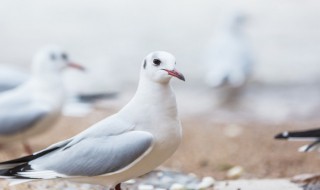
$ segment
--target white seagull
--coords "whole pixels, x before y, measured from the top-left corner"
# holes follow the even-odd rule
[[[309,152],[315,150],[320,150],[320,129],[318,128],[316,129],[312,129],[300,131],[290,131],[292,132],[286,131],[284,132],[276,135],[275,138],[275,139],[284,140],[289,140],[305,141],[309,141],[313,142],[309,144],[301,147],[299,149],[300,152]]]
[[[169,83],[172,77],[176,77],[184,81],[184,76],[175,69],[176,65],[175,57],[169,53],[161,51],[155,51],[146,56],[142,63],[138,88],[132,100],[117,113],[95,124],[86,130],[71,138],[52,145],[47,148],[32,155],[14,160],[0,163],[0,177],[7,179],[12,180],[13,184],[42,179],[55,179],[64,178],[75,181],[87,183],[100,184],[117,190],[121,189],[120,183],[125,181],[142,175],[152,170],[161,164],[166,160],[174,153],[181,141],[181,126],[178,116],[175,95]]]
[[[62,80],[61,72],[68,67],[74,67],[82,70],[82,67],[69,61],[68,56],[62,48],[55,46],[49,46],[39,51],[35,56],[32,65],[32,77],[24,83],[15,89],[3,92],[0,96],[0,144],[9,143],[16,141],[22,141],[26,152],[31,152],[30,146],[26,143],[26,139],[30,137],[38,134],[44,131],[54,124],[54,123],[59,117],[63,104],[65,95]]]
[[[245,84],[251,73],[252,67],[252,56],[246,37],[243,33],[243,25],[245,18],[243,14],[239,13],[233,13],[224,24],[219,32],[215,35],[213,39],[208,45],[205,57],[206,58],[205,63],[207,69],[207,73],[205,76],[205,81],[208,86],[214,88],[226,86],[236,88],[241,86]]]

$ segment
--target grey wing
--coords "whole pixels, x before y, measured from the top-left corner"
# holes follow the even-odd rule
[[[12,89],[17,87],[23,83],[27,81],[27,80],[30,76],[26,73],[17,68],[13,67],[5,66],[0,66],[0,92]]]
[[[41,178],[44,176],[47,178],[54,178],[60,176],[56,174],[61,174],[63,176],[93,176],[106,174],[116,172],[129,166],[148,152],[148,150],[152,148],[153,140],[153,135],[147,132],[139,131],[130,131],[123,134],[105,137],[99,137],[82,139],[82,140],[68,148],[59,150],[29,162],[29,164],[32,169],[33,170],[20,173],[19,175],[26,177]],[[37,176],[39,172],[39,176]]]
[[[23,102],[20,104],[8,104],[4,105],[0,104],[0,135],[10,135],[25,131],[26,130],[31,127],[43,118],[49,113],[49,109],[43,105],[36,104],[27,102]]]

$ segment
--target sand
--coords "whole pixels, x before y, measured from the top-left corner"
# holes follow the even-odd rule
[[[304,143],[300,143],[282,142],[273,140],[273,136],[277,133],[284,130],[305,127],[315,126],[320,123],[316,121],[310,122],[271,124],[263,124],[255,122],[241,123],[218,123],[208,116],[202,116],[186,117],[182,118],[183,129],[184,131],[183,141],[178,151],[162,166],[187,173],[193,173],[200,177],[211,176],[219,180],[226,180],[226,173],[232,166],[240,166],[244,168],[244,172],[241,178],[248,179],[289,178],[300,173],[312,173],[320,170],[318,153],[299,153],[295,150]],[[52,143],[69,137],[83,130],[92,123],[113,113],[115,109],[108,109],[110,110],[96,111],[85,118],[75,118],[65,117],[60,120],[54,128],[43,135],[29,141],[36,152]],[[24,155],[20,144],[13,144],[2,148],[0,155],[1,162],[2,161]],[[29,185],[23,185],[9,189],[25,189]],[[47,184],[60,184],[62,182],[51,182]],[[39,183],[45,190],[44,185],[48,182]],[[236,137],[231,131],[236,128]],[[236,184],[242,184],[242,182],[236,182]],[[30,185],[31,189],[36,189]],[[226,189],[233,189],[229,187]]]

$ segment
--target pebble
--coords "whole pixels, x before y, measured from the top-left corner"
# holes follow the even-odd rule
[[[141,184],[138,186],[138,190],[154,190],[154,186],[153,185],[149,185]]]
[[[230,179],[237,179],[241,177],[244,172],[244,171],[243,167],[239,166],[236,166],[228,170],[227,174],[227,178]]]
[[[137,182],[133,179],[130,180],[125,181],[127,182],[123,182],[126,184],[133,184]]]
[[[157,177],[163,177],[164,176],[163,172],[158,172],[157,175]]]
[[[215,183],[215,179],[211,177],[204,177],[200,183],[198,185],[197,189],[206,189],[210,187],[213,187]]]
[[[175,183],[171,185],[170,190],[185,190],[185,189],[184,185],[177,183]]]
[[[201,180],[195,174],[191,173],[184,173],[175,171],[165,170],[160,171],[154,171],[147,174],[139,178],[129,180],[123,183],[122,186],[123,189],[150,190],[194,190],[198,189],[204,190],[212,187],[215,182],[213,178],[209,177],[206,177]],[[58,190],[56,189],[75,190],[103,190],[104,187],[97,185],[81,184],[64,181],[58,182],[60,183],[36,182],[30,189],[40,190],[49,189]]]
[[[243,128],[241,126],[233,124],[230,125],[229,124],[226,128],[225,126],[224,132],[225,136],[229,137],[230,138],[234,138],[241,135],[243,131]]]

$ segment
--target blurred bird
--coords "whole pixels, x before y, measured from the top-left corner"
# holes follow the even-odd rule
[[[87,61],[91,64],[86,66],[86,72],[77,72],[70,70],[64,73],[64,83],[66,87],[68,95],[68,100],[63,110],[63,114],[67,116],[77,117],[81,117],[85,116],[96,108],[102,109],[106,107],[105,100],[117,98],[118,92],[117,87],[119,86],[115,80],[116,77],[113,77],[112,68],[110,68],[110,64],[107,64],[106,59],[102,58],[97,59],[89,60]],[[106,79],[106,76],[110,76]],[[99,81],[105,81],[102,83]]]
[[[31,148],[26,142],[27,138],[40,133],[52,126],[59,117],[64,100],[65,92],[62,81],[61,72],[66,68],[71,67],[82,70],[84,68],[69,61],[69,58],[65,51],[59,47],[55,46],[49,46],[41,50],[35,55],[32,65],[32,77],[27,81],[15,89],[3,92],[0,96],[0,144],[18,141],[22,141],[26,152],[31,153]]]
[[[158,51],[153,52],[146,56],[142,63],[138,88],[132,100],[117,113],[95,124],[81,133],[71,138],[52,145],[47,148],[32,155],[6,162],[0,163],[0,177],[11,180],[12,184],[42,179],[54,179],[65,178],[75,181],[105,185],[117,190],[121,189],[120,183],[132,178],[142,175],[154,169],[166,160],[174,153],[181,141],[181,126],[178,116],[175,95],[169,83],[172,77],[176,77],[184,81],[184,76],[175,69],[176,65],[175,57],[167,52]]]
[[[102,57],[94,59],[90,59],[90,65],[87,65],[86,68],[87,69],[85,73],[75,72],[71,70],[65,72],[64,78],[68,94],[72,96],[76,99],[81,102],[88,103],[92,103],[100,100],[114,98],[117,96],[117,84],[116,86],[117,81],[114,80],[115,77],[109,77],[107,81],[104,76],[114,75],[113,68],[109,65],[106,57]],[[96,81],[104,81],[103,83]]]
[[[93,111],[95,103],[106,99],[115,98],[118,94],[114,91],[110,92],[111,86],[108,82],[109,89],[103,89],[101,84],[97,83],[105,74],[94,72],[92,72],[93,69],[102,70],[100,65],[100,69],[96,64],[92,67],[86,67],[86,72],[73,72],[73,70],[68,70],[64,72],[63,79],[64,86],[66,90],[67,95],[65,103],[63,110],[63,115],[67,116],[78,117],[82,117]],[[17,87],[25,82],[31,78],[31,73],[23,70],[23,69],[7,64],[0,64],[0,93]]]
[[[299,149],[300,152],[309,152],[315,150],[319,150],[320,146],[320,129],[310,129],[312,130],[296,131],[288,132],[288,131],[281,133],[275,136],[275,139],[284,140],[297,140],[302,141],[300,140],[309,141],[313,141],[312,143],[301,147]]]
[[[30,76],[28,73],[18,68],[12,66],[6,65],[2,64],[4,65],[0,65],[0,92],[6,91],[11,89],[15,88],[28,80]]]
[[[207,66],[208,70],[206,77],[206,83],[211,87],[220,87],[226,85],[234,87],[238,87],[244,84],[248,78],[251,72],[252,68],[252,56],[248,46],[246,37],[244,35],[242,30],[242,26],[245,22],[245,18],[243,14],[235,14],[228,20],[222,31],[219,32],[215,37],[212,43],[208,49],[208,55],[206,61]]]
[[[240,13],[234,13],[229,16],[227,21],[225,22],[209,44],[206,51],[205,60],[204,60],[207,70],[205,77],[205,81],[208,86],[213,88],[226,89],[227,92],[223,92],[223,96],[222,97],[227,99],[224,101],[231,101],[231,99],[238,95],[241,90],[246,83],[251,74],[252,70],[253,63],[252,54],[248,45],[246,37],[243,33],[243,25],[246,19],[244,15]]]
[[[320,188],[320,174],[302,174],[300,175],[294,176],[291,181],[298,184],[302,186],[303,190],[319,190]]]

